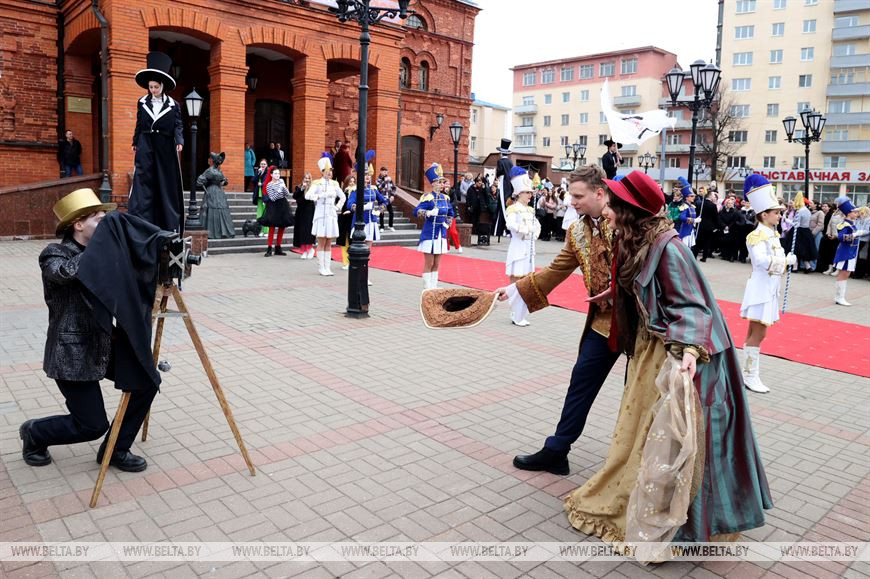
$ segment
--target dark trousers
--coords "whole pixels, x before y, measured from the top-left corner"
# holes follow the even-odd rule
[[[389,228],[394,226],[394,208],[390,202],[386,207],[389,214],[388,224]],[[379,218],[380,222],[380,228],[383,229],[384,227],[384,212],[382,211]]]
[[[712,229],[702,229],[700,227],[697,236],[696,245],[692,248],[693,252],[696,257],[701,254],[703,259],[707,260],[710,256],[711,258],[715,234]]]
[[[106,413],[99,381],[79,382],[56,380],[70,414],[47,417],[34,421],[31,431],[35,443],[41,446],[48,446],[79,443],[95,440],[106,434],[110,427]],[[133,392],[129,401],[116,445],[116,450],[129,450],[151,406],[156,390],[145,392]]]
[[[590,409],[607,376],[620,355],[610,351],[605,337],[589,329],[583,340],[578,358],[573,369],[570,382],[563,406],[561,417],[554,435],[547,438],[544,446],[559,453],[567,453],[572,445],[582,433]]]

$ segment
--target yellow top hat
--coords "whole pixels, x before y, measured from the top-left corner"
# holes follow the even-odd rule
[[[56,229],[56,235],[61,236],[66,228],[72,223],[81,217],[85,216],[98,211],[111,211],[117,209],[117,204],[113,203],[102,203],[93,190],[88,188],[84,188],[73,191],[62,198],[53,206],[53,212],[60,221]]]

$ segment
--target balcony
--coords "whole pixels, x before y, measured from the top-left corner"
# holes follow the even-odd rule
[[[633,95],[629,96],[617,96],[613,98],[614,105],[618,107],[623,106],[639,106],[641,103],[641,97],[638,95]]]
[[[870,153],[870,141],[866,140],[829,141],[824,139],[821,143],[821,150],[823,154],[830,154],[853,153],[866,154]]]
[[[864,83],[836,84],[828,84],[826,94],[829,97],[862,96],[870,93],[870,82],[866,82]]]
[[[859,125],[870,125],[870,112],[857,112],[853,113],[827,113],[825,116],[827,120],[826,122],[828,126],[841,125],[848,125],[852,126]]]
[[[536,135],[536,127],[532,125],[530,126],[514,126],[514,133],[516,136],[523,135]]]
[[[833,29],[832,36],[832,40],[835,41],[861,39],[870,37],[870,25],[860,25],[862,26],[841,27]]]
[[[688,154],[690,151],[690,144],[666,144],[665,150],[667,154]],[[657,156],[661,155],[661,144],[659,143],[656,147]],[[696,145],[696,153],[698,153],[701,149],[700,145]]]
[[[529,146],[513,145],[512,150],[517,153],[536,154],[536,149],[535,145]]]
[[[833,12],[836,14],[866,10],[867,8],[866,0],[835,0]]]
[[[638,152],[638,144],[625,144],[620,151],[620,155],[624,156]]]
[[[533,115],[537,113],[537,104],[527,104],[525,105],[519,105],[514,107],[514,113],[520,115]]]
[[[830,58],[830,68],[857,68],[870,66],[870,54],[865,53],[863,54],[857,54],[845,56],[834,56]]]
[[[691,130],[692,126],[691,118],[687,119],[682,119],[677,121],[673,130]],[[699,130],[703,128],[710,128],[712,123],[708,120],[699,120],[697,126]]]

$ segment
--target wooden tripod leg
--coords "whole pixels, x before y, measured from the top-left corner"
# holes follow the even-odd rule
[[[123,421],[131,394],[130,392],[124,390],[120,400],[105,449],[98,477],[92,495],[90,502],[90,507],[93,508],[96,506],[104,481],[109,464],[114,451],[121,425]]]
[[[153,360],[155,367],[159,360],[159,356],[165,319],[164,317],[158,317],[153,349]],[[164,289],[161,289],[162,293],[158,312],[163,314],[167,311],[168,295]],[[144,420],[142,428],[142,435],[141,440],[144,442],[147,438],[150,415],[150,409]]]
[[[234,420],[232,413],[219,382],[195,327],[194,323],[177,286],[173,285],[172,290],[173,297],[183,318],[186,327],[216,396],[251,474],[255,476],[255,470],[240,433]]]

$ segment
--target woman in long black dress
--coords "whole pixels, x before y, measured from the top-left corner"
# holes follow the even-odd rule
[[[158,52],[150,52],[147,56],[147,68],[139,71],[135,78],[138,85],[148,90],[148,94],[139,99],[137,106],[137,119],[133,137],[132,147],[135,154],[135,168],[127,211],[165,230],[181,232],[183,227],[183,192],[178,154],[182,151],[184,145],[180,105],[165,93],[175,90],[176,82],[169,74],[171,60],[168,55]]]
[[[216,239],[233,238],[235,234],[233,221],[224,189],[228,182],[220,168],[225,159],[225,154],[212,152],[209,156],[210,167],[196,179],[196,185],[204,189],[203,201],[201,207],[201,218],[203,226],[207,229],[209,239]]]
[[[296,205],[295,221],[293,233],[293,246],[301,249],[301,259],[309,259],[313,258],[315,253],[314,246],[316,242],[316,238],[312,233],[313,220],[315,209],[315,202],[305,198],[305,193],[309,189],[312,178],[310,172],[306,172],[303,178],[302,184],[296,187],[293,194]]]

